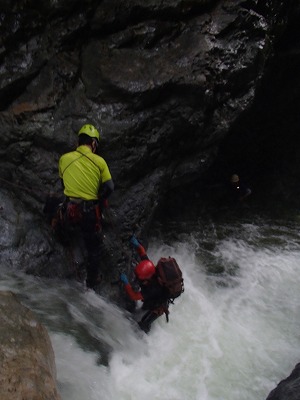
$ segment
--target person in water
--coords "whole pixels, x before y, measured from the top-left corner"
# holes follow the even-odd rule
[[[114,189],[114,184],[106,161],[96,153],[99,145],[100,135],[98,131],[93,125],[86,124],[78,131],[78,146],[76,150],[62,155],[59,160],[59,176],[61,179],[66,198],[63,205],[64,214],[63,219],[64,220],[62,228],[72,226],[78,228],[82,236],[87,252],[88,262],[86,266],[86,286],[93,289],[101,280],[101,275],[99,269],[99,260],[101,260],[101,246],[102,240],[101,229],[101,217],[103,209],[107,206],[107,200]],[[72,235],[72,229],[65,232]]]
[[[166,289],[159,283],[155,265],[153,263],[148,257],[144,248],[134,235],[130,240],[131,245],[135,248],[139,256],[140,261],[134,270],[135,275],[139,284],[140,290],[136,291],[134,290],[128,280],[127,275],[121,272],[120,279],[124,284],[125,290],[130,299],[136,301],[141,300],[143,303],[142,309],[146,311],[138,323],[139,327],[146,333],[150,331],[152,323],[164,313],[168,317],[169,312],[168,293]]]
[[[240,178],[237,174],[233,174],[231,177],[230,182],[231,182],[231,186],[234,196],[237,201],[242,202],[248,197],[251,195],[252,191],[249,187],[242,182],[241,182]]]

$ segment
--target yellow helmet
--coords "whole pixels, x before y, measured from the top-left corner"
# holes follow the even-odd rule
[[[234,173],[231,177],[231,182],[234,183],[240,182],[239,181],[239,176],[235,174]]]
[[[83,134],[85,134],[91,137],[92,138],[96,138],[99,142],[100,140],[100,135],[98,131],[94,126],[89,124],[86,124],[79,130],[78,135]]]

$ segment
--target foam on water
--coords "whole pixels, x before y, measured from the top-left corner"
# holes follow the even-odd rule
[[[36,310],[49,328],[56,358],[59,389],[63,400],[91,399],[104,400],[126,399],[135,400],[251,400],[264,399],[280,380],[286,377],[300,358],[300,318],[299,270],[300,244],[295,228],[263,227],[249,224],[222,236],[205,238],[205,233],[190,236],[170,245],[153,244],[148,253],[155,262],[160,255],[173,255],[182,267],[185,280],[185,293],[171,305],[170,322],[166,323],[164,316],[155,322],[149,336],[139,332],[124,312],[92,292],[85,292],[61,282],[41,282],[32,277],[17,275],[2,277],[2,288],[11,288],[21,294],[25,291],[33,294],[23,298]],[[211,274],[203,261],[203,254],[208,254],[204,244],[205,239],[211,241],[209,259],[224,266],[224,274]],[[234,265],[234,270],[227,267]]]

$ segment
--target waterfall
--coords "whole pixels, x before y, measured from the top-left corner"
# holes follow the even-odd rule
[[[300,246],[297,224],[262,220],[251,223],[219,224],[213,223],[195,229],[192,233],[179,236],[175,243],[163,243],[158,240],[152,241],[148,253],[155,263],[160,256],[174,256],[182,268],[185,281],[185,292],[170,308],[170,320],[168,324],[163,316],[154,322],[151,332],[147,335],[139,330],[131,316],[92,291],[85,291],[78,283],[36,278],[13,270],[1,270],[0,290],[13,290],[18,294],[22,302],[36,312],[40,319],[48,328],[56,356],[58,387],[63,400],[124,400],[250,400],[265,399],[278,382],[288,376],[296,363],[300,361],[300,318],[299,270]]]

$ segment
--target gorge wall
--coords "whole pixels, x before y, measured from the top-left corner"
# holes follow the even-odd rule
[[[298,177],[296,149],[291,160],[287,144],[284,156],[277,157],[287,136],[296,137],[295,114],[298,92],[288,90],[298,83],[287,70],[297,63],[297,41],[294,36],[299,7],[296,1],[229,1],[189,0],[147,1],[71,1],[17,1],[12,4],[2,0],[0,92],[1,166],[0,217],[6,233],[0,239],[1,261],[35,274],[66,277],[71,275],[65,252],[53,239],[42,212],[47,193],[62,194],[56,166],[60,155],[75,148],[78,129],[86,122],[92,123],[102,131],[101,154],[108,162],[117,188],[110,201],[113,217],[106,233],[106,264],[127,265],[128,236],[135,230],[137,234],[146,236],[153,223],[167,209],[172,219],[172,210],[187,208],[199,214],[199,201],[205,204],[208,182],[225,182],[233,172],[239,172],[250,180],[258,195],[260,186],[273,174],[283,175],[284,179],[276,179],[276,189],[286,182],[285,169],[293,170],[293,179]],[[105,271],[107,280],[116,279],[116,267]],[[281,125],[272,117],[274,108],[280,120]],[[281,160],[274,166],[273,159]],[[63,260],[64,270],[58,260]]]
[[[299,40],[299,3],[295,0],[165,0],[131,0],[42,1],[20,0],[14,2],[1,0],[0,91],[1,152],[0,165],[0,217],[3,234],[0,239],[0,265],[7,265],[41,276],[73,277],[74,273],[70,266],[67,251],[54,240],[42,210],[48,193],[61,195],[61,188],[56,167],[61,154],[75,147],[78,129],[85,123],[92,123],[102,132],[101,153],[108,163],[117,187],[110,201],[111,213],[106,226],[103,293],[118,302],[122,301],[108,283],[117,278],[119,268],[128,269],[128,238],[133,231],[146,238],[154,221],[164,217],[172,219],[178,209],[194,215],[219,198],[209,185],[226,182],[231,174],[237,172],[249,180],[255,191],[257,202],[267,204],[275,198],[296,207],[300,199],[298,187],[300,168],[297,150],[299,141]]]

